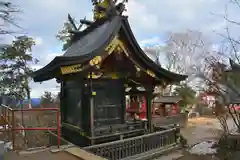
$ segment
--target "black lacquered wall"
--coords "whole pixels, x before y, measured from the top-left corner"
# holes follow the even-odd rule
[[[125,100],[124,93],[123,82],[120,80],[101,80],[97,81],[93,81],[93,90],[96,94],[94,97],[94,128],[99,127],[107,125],[122,124],[123,122],[124,115],[123,110]]]

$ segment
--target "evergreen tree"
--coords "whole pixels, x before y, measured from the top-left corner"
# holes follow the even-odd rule
[[[30,89],[29,82],[31,79],[31,74],[33,70],[30,65],[30,64],[39,62],[38,61],[38,60],[33,58],[31,52],[32,48],[35,44],[34,40],[32,38],[25,36],[19,36],[13,41],[11,45],[8,46],[3,48],[1,53],[0,56],[0,90],[1,94],[8,95],[14,98],[19,100],[23,100],[26,96],[28,99],[29,107],[31,107]]]

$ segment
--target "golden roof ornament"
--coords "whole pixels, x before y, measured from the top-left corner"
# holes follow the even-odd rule
[[[118,3],[118,0],[92,0],[92,3],[94,7],[93,11],[94,13],[93,17],[95,21],[106,17],[111,15],[122,14],[122,12],[126,10],[125,8],[125,4],[123,4],[129,1],[127,0],[123,0],[123,1]]]

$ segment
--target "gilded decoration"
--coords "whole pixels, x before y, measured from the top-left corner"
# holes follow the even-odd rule
[[[147,74],[154,78],[156,77],[155,73],[148,69],[146,71]]]
[[[97,56],[95,57],[91,60],[89,61],[91,62],[89,62],[91,66],[96,66],[100,64],[102,60],[102,57],[101,56]]]
[[[92,80],[93,79],[97,79],[101,77],[105,78],[118,79],[119,78],[117,73],[114,72],[106,74],[107,75],[103,75],[103,73],[99,72],[92,72],[92,75],[90,73],[89,73],[87,77],[90,78],[91,78],[91,76],[92,76]]]
[[[92,75],[90,73],[88,74],[88,78],[91,78],[91,75],[92,77],[92,79],[96,79],[100,78],[103,74],[104,73],[98,72],[99,73],[92,72]]]
[[[100,7],[105,9],[109,8],[110,4],[109,5],[109,0],[104,0],[101,2],[97,2],[96,6],[95,4],[94,13],[94,18],[95,20],[100,19],[104,17],[105,17],[106,13],[106,11],[101,10],[103,11],[97,10],[97,7]]]
[[[116,79],[120,78],[119,77],[119,76],[116,72],[113,72],[105,74],[101,77],[105,78]]]
[[[135,64],[136,71],[139,72],[142,70],[136,65]]]
[[[124,0],[120,3],[119,4],[117,0],[92,0],[92,2],[94,6],[94,17],[93,17],[95,21],[106,17],[112,14],[122,15],[123,12],[126,11],[126,8],[124,3],[128,1],[126,0]]]
[[[117,35],[105,49],[106,53],[107,51],[109,55],[113,53],[113,51],[117,51],[119,53],[124,52],[128,57],[129,55],[126,48],[125,49],[124,43],[120,40],[119,39]]]
[[[117,51],[119,53],[124,52],[125,55],[129,57],[129,55],[126,48],[124,44],[121,40],[120,41],[117,35],[112,41],[105,49],[105,50],[108,54],[109,55],[113,53],[115,51]],[[150,76],[154,78],[156,77],[155,73],[148,69],[144,71]],[[138,78],[140,75],[139,71],[140,72],[141,71],[140,67],[136,65],[136,64],[135,62],[135,66],[137,73]]]
[[[82,71],[82,65],[80,64],[75,64],[77,65],[65,66],[60,68],[62,75],[68,74],[75,73]]]

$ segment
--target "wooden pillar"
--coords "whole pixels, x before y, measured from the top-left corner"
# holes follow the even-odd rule
[[[90,102],[90,123],[91,137],[94,137],[95,133],[94,135],[94,97],[93,93],[92,80],[92,72],[90,72],[89,87],[90,93],[89,91],[90,95],[89,93],[90,99],[89,98]],[[94,140],[91,140],[91,145],[94,145]]]
[[[62,81],[61,84],[60,95],[59,99],[60,97],[60,105],[59,103],[60,107],[59,105],[61,117],[61,122],[62,124],[65,119],[65,114],[64,116],[65,110],[66,109],[63,107],[68,107],[64,105],[66,104],[64,97],[66,96],[63,94],[67,94],[65,93],[64,92],[65,82]]]
[[[152,87],[146,87],[146,101],[147,113],[148,127],[149,132],[153,132],[152,119],[152,107],[151,103],[152,97]]]
[[[123,84],[122,88],[123,86],[122,90],[122,94],[124,97],[122,99],[122,124],[124,124],[126,120],[126,101],[125,88]]]

